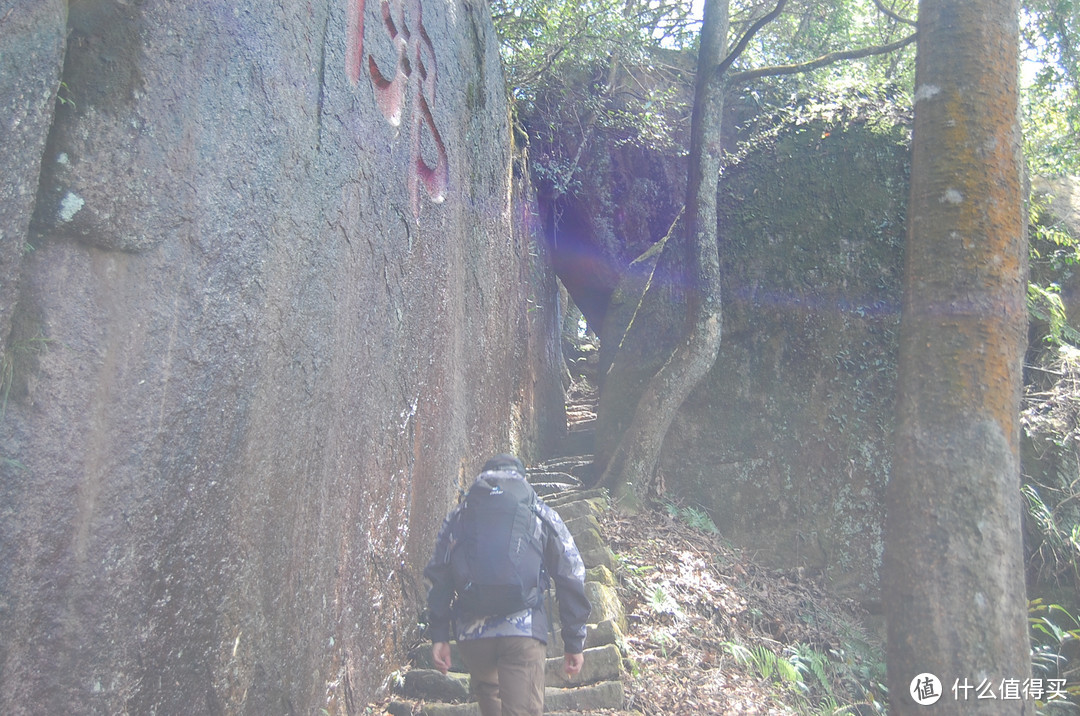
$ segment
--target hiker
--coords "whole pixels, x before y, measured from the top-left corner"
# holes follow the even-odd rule
[[[451,666],[450,638],[452,621],[459,651],[469,671],[482,716],[539,716],[543,713],[546,646],[549,628],[543,600],[549,581],[554,583],[562,628],[565,673],[572,678],[582,670],[586,622],[591,609],[584,591],[585,568],[574,541],[558,514],[539,499],[526,479],[524,464],[514,455],[500,454],[489,459],[462,501],[446,518],[438,535],[434,555],[423,573],[432,584],[428,598],[429,626],[434,664],[445,675]]]

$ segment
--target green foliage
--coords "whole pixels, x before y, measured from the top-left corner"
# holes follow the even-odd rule
[[[1063,96],[1061,91],[1038,84],[1027,87],[1021,99],[1024,140],[1024,155],[1031,174],[1043,176],[1057,176],[1080,173],[1080,122],[1077,118],[1074,106]]]
[[[648,604],[653,611],[658,614],[668,614],[677,617],[681,615],[681,609],[675,599],[665,590],[663,586],[656,586],[654,590],[649,594]]]
[[[1046,604],[1041,598],[1029,602],[1029,620],[1032,648],[1032,671],[1035,678],[1042,679],[1044,684],[1051,679],[1064,680],[1063,692],[1067,695],[1065,699],[1040,700],[1036,702],[1038,713],[1080,713],[1080,619],[1058,604]]]
[[[1052,219],[1047,207],[1047,199],[1036,196],[1029,202],[1029,224],[1032,228],[1030,258],[1033,276],[1028,287],[1028,308],[1044,348],[1031,356],[1021,422],[1034,453],[1024,462],[1027,466],[1022,492],[1027,509],[1025,528],[1028,571],[1040,590],[1066,584],[1080,591],[1080,472],[1080,349],[1080,333],[1068,324],[1060,287],[1055,279],[1069,277],[1080,262],[1080,242]]]
[[[761,31],[733,67],[735,71],[757,67],[788,64],[809,61],[830,52],[890,44],[912,33],[914,27],[882,13],[872,0],[790,0],[784,13]],[[911,84],[914,70],[914,47],[910,46],[901,52],[832,65],[802,76],[794,76],[777,81],[791,89],[815,93],[827,93],[837,85],[879,86],[896,83]],[[749,25],[770,8],[759,2],[732,2],[732,35],[740,37]],[[916,0],[894,0],[886,3],[897,16],[915,19],[917,8]]]
[[[726,642],[721,647],[739,663],[759,679],[777,684],[791,690],[800,701],[800,713],[819,714],[832,714],[865,713],[884,710],[884,702],[876,698],[872,691],[864,688],[855,690],[862,693],[861,700],[856,704],[841,705],[838,699],[838,691],[848,695],[851,676],[839,652],[832,650],[828,655],[807,644],[799,644],[784,649],[783,656],[762,645],[750,647],[734,642]],[[877,669],[880,681],[884,681],[884,663],[879,663]],[[864,708],[860,711],[855,710],[857,705]]]
[[[909,129],[912,122],[912,110],[909,102],[901,96],[895,87],[879,86],[852,87],[825,94],[794,94],[782,96],[767,89],[749,89],[743,95],[743,99],[762,108],[761,112],[745,123],[744,128],[747,138],[725,162],[726,168],[739,163],[743,158],[764,147],[772,147],[785,135],[795,136],[808,131],[816,131],[815,142],[855,127],[872,129],[874,133],[890,137],[892,142],[882,142],[881,148],[902,146],[906,155]],[[882,162],[889,162],[892,158],[878,155]],[[778,145],[774,151],[782,151]]]
[[[786,684],[794,685],[799,682],[802,677],[798,669],[788,661],[762,645],[748,647],[730,641],[722,646],[740,665],[748,668],[759,678],[766,681],[774,680]]]
[[[1080,0],[1025,0],[1021,14],[1024,67],[1024,83],[1022,103],[1026,154],[1031,172],[1040,175],[1080,174]]]
[[[1028,223],[1031,232],[1030,241],[1030,257],[1033,273],[1037,275],[1066,271],[1080,263],[1080,238],[1072,236],[1060,220],[1054,217],[1049,210],[1052,197],[1033,194],[1028,202]]]
[[[1050,347],[1038,358],[1040,364],[1031,368],[1035,377],[1026,388],[1021,420],[1032,454],[1025,464],[1029,465],[1022,489],[1027,508],[1025,531],[1028,570],[1033,580],[1041,586],[1069,585],[1075,594],[1080,592],[1080,460],[1080,350],[1064,343]]]
[[[649,1],[645,0],[526,0],[522,2],[494,0],[491,5],[517,117],[531,145],[532,165],[540,188],[555,196],[579,192],[582,154],[598,143],[630,144],[671,153],[682,152],[689,123],[698,24],[690,0]],[[895,18],[881,12],[873,0],[792,0],[779,18],[759,30],[731,68],[731,72],[807,61],[832,51],[883,45],[910,35],[913,28],[896,17],[914,14],[914,0],[889,0]],[[911,84],[913,46],[901,52],[828,67],[806,76],[758,82],[754,89],[763,97],[776,96],[780,107],[794,92],[828,94],[844,88],[882,86],[891,83]],[[759,0],[727,0],[731,19],[731,46],[773,5]]]
[[[32,338],[24,340],[12,340],[0,358],[0,421],[3,420],[12,388],[16,381],[19,366],[28,359],[45,353],[52,341],[39,334]]]
[[[791,649],[789,655],[789,660],[801,676],[800,680],[804,683],[811,684],[819,688],[829,697],[834,697],[830,683],[830,674],[832,666],[828,657],[806,644],[798,644],[795,648]]]
[[[1076,344],[1080,343],[1080,333],[1068,325],[1065,308],[1060,295],[1060,288],[1056,283],[1043,287],[1031,282],[1028,286],[1028,309],[1031,316],[1044,324],[1046,328],[1043,338],[1045,342],[1060,345],[1064,343]]]
[[[694,37],[690,0],[656,3],[643,0],[493,0],[491,6],[517,117],[532,148],[532,166],[539,186],[553,195],[572,194],[579,190],[582,151],[600,138],[654,147],[670,147],[676,131],[688,117],[685,95],[687,69],[692,66],[682,53]]]
[[[77,103],[72,99],[70,87],[65,82],[61,81],[59,84],[57,94],[57,100],[60,105],[65,105],[69,106],[73,109],[77,109]]]
[[[690,507],[679,507],[671,503],[667,503],[664,508],[672,518],[678,519],[692,528],[713,534],[719,534],[719,530],[706,511]]]

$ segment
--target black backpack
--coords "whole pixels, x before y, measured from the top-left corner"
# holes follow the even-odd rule
[[[522,477],[500,472],[484,472],[466,494],[454,528],[449,560],[456,597],[454,608],[457,617],[468,619],[506,615],[538,606],[543,602],[547,579],[543,571],[543,553],[545,522],[540,514],[539,499],[530,484]]]

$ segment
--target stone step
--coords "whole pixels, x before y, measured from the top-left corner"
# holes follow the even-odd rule
[[[618,681],[608,681],[592,685],[570,688],[545,687],[545,714],[572,713],[580,714],[600,710],[614,710],[621,709],[625,702],[622,684]],[[424,702],[419,712],[420,716],[480,716],[479,706],[475,703],[456,703]],[[414,713],[412,703],[400,701],[392,701],[386,709],[393,716],[409,716]]]
[[[575,502],[593,500],[597,501],[595,508],[601,512],[607,509],[608,503],[608,494],[605,488],[591,488],[589,489],[577,490],[569,492],[565,495],[553,501],[548,501],[548,504],[554,508],[560,505]]]
[[[470,678],[467,674],[451,672],[445,675],[434,669],[414,669],[406,672],[400,692],[407,698],[446,702],[461,701],[468,699],[470,691]]]
[[[567,456],[543,461],[536,466],[536,470],[547,471],[562,471],[575,474],[577,470],[587,466],[591,466],[594,461],[594,456],[590,454],[585,455]]]
[[[625,648],[623,641],[623,632],[614,621],[610,620],[588,625],[585,643],[587,649],[614,645],[621,650]],[[548,658],[563,657],[563,647],[561,637],[551,639],[549,634],[549,640],[547,646],[547,654]],[[558,636],[561,628],[558,624],[557,619],[553,630]]]
[[[553,623],[545,668],[545,715],[568,716],[603,711],[606,716],[631,716],[631,712],[620,712],[625,702],[620,676],[623,671],[625,614],[616,592],[616,559],[603,537],[597,516],[609,508],[607,492],[601,489],[556,489],[564,486],[548,478],[552,473],[565,472],[568,477],[579,472],[568,459],[566,464],[530,471],[530,477],[544,476],[543,481],[551,485],[551,495],[544,500],[558,511],[577,542],[587,569],[586,592],[593,607],[593,623],[587,626],[585,662],[582,672],[571,681],[563,672],[563,655],[556,608],[550,592],[546,611]],[[461,673],[442,674],[432,668],[430,650],[428,646],[419,650],[413,660],[414,668],[406,673],[401,693],[412,702],[392,702],[387,710],[394,716],[412,715],[416,702],[422,704],[419,713],[428,716],[480,716],[476,703],[461,703],[469,699],[469,677]],[[464,669],[463,661],[452,642],[452,661],[455,669]]]
[[[603,620],[588,624],[585,643],[588,649],[613,645],[620,649],[624,648],[623,642],[624,632],[614,620]],[[430,644],[425,644],[415,650],[411,658],[411,664],[416,669],[434,670]],[[563,649],[557,617],[557,610],[555,610],[554,625],[549,631],[556,633],[554,639],[549,632],[547,654],[549,658],[562,657]],[[456,641],[451,641],[451,673],[464,673],[466,668],[458,650]]]
[[[572,678],[567,677],[563,669],[564,660],[561,656],[547,659],[545,665],[545,682],[549,687],[570,688],[601,682],[619,680],[622,668],[622,656],[615,644],[602,647],[588,648],[584,650],[584,664],[580,673]]]
[[[570,519],[564,519],[564,523],[572,535],[576,535],[584,529],[591,528],[600,533],[601,527],[595,514],[589,513],[587,514],[576,514]]]
[[[434,703],[428,703],[423,705],[419,712],[420,716],[480,716],[479,706],[475,703],[456,704]],[[396,704],[392,702],[388,708],[392,716],[413,716],[412,704],[400,704],[398,712],[391,709]]]
[[[589,421],[568,430],[565,437],[555,446],[554,453],[558,456],[572,456],[592,452],[595,445],[595,421]]]
[[[431,645],[430,642],[417,647],[411,655],[410,662],[414,668],[431,670],[435,668],[431,651]],[[459,652],[456,641],[450,641],[451,655],[451,673],[465,673],[465,668],[464,661]]]
[[[538,496],[546,501],[548,499],[557,496],[575,488],[576,486],[562,483],[544,482],[532,483],[533,488]]]
[[[563,669],[564,661],[562,656],[545,659],[545,683],[552,688],[575,688],[598,683],[618,680],[621,674],[622,656],[615,645],[585,649],[582,672],[572,678],[567,677]],[[470,677],[465,674],[451,673],[444,675],[436,669],[414,669],[405,673],[400,693],[407,698],[418,700],[445,702],[465,701],[470,697]]]
[[[545,713],[556,711],[585,711],[605,709],[621,709],[625,702],[622,683],[618,681],[609,681],[591,685],[573,688],[545,687]]]
[[[547,483],[560,484],[570,487],[577,487],[581,485],[581,480],[571,473],[557,470],[544,470],[542,471],[530,471],[528,477],[529,482],[534,485]]]
[[[592,490],[572,490],[544,500],[546,504],[559,514],[564,522],[585,515],[602,516],[609,506],[606,496],[587,496]]]

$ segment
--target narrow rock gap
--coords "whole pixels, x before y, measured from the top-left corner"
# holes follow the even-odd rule
[[[593,608],[586,639],[585,664],[582,673],[571,681],[564,675],[558,613],[553,590],[549,592],[546,612],[553,623],[549,638],[546,669],[545,714],[620,714],[626,700],[624,696],[626,612],[617,594],[616,557],[603,534],[599,518],[610,506],[606,491],[587,488],[592,479],[592,445],[599,392],[591,377],[578,373],[567,391],[567,437],[558,455],[528,468],[528,477],[539,495],[560,514],[574,538],[586,567],[586,591]],[[444,676],[434,668],[427,641],[416,647],[392,688],[397,696],[385,706],[392,716],[478,716],[480,710],[471,695],[468,673],[452,671]],[[463,669],[463,661],[456,652],[456,643],[452,643],[454,668]]]

